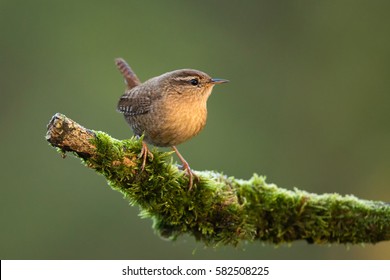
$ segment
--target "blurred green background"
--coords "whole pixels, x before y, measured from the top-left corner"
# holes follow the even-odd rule
[[[119,139],[130,137],[131,133],[121,114],[115,111],[116,104],[125,87],[121,76],[114,65],[114,57],[124,57],[142,80],[179,68],[193,68],[205,71],[214,77],[230,79],[231,83],[216,87],[208,103],[209,117],[205,130],[196,138],[180,146],[180,151],[196,170],[214,169],[239,178],[249,178],[253,172],[267,176],[267,181],[289,189],[295,186],[310,192],[352,194],[365,199],[390,201],[390,81],[390,1],[99,1],[12,1],[0,0],[0,93],[1,169],[0,206],[1,212],[0,259],[390,259],[390,242],[364,246],[314,245],[298,242],[277,247],[262,243],[244,244],[238,248],[205,248],[188,235],[174,242],[163,241],[151,230],[151,221],[140,219],[138,207],[130,207],[121,194],[111,190],[104,179],[80,164],[79,160],[69,156],[64,160],[45,141],[46,125],[54,113],[61,112],[89,128],[104,131]]]

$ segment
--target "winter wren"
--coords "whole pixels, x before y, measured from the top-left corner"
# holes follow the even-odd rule
[[[150,79],[142,84],[133,71],[123,59],[119,58],[115,60],[118,68],[124,77],[127,85],[127,89],[120,99],[117,106],[117,110],[122,113],[135,134],[138,136],[144,135],[140,157],[143,157],[142,171],[144,169],[147,157],[152,155],[149,151],[146,143],[161,147],[172,147],[181,161],[184,169],[189,177],[189,187],[192,188],[194,174],[191,170],[187,162],[181,155],[177,149],[176,146],[190,139],[198,134],[205,127],[207,116],[207,108],[206,104],[214,85],[224,83],[229,81],[222,79],[214,79],[205,73],[197,70],[189,69],[176,70]]]

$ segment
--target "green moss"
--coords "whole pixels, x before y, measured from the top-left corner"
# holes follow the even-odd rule
[[[119,141],[102,132],[95,132],[96,137],[92,142],[96,147],[96,155],[84,160],[85,164],[105,176],[113,189],[121,192],[131,204],[140,206],[142,218],[152,218],[155,231],[165,238],[173,240],[183,234],[189,234],[209,246],[228,245],[236,245],[243,241],[261,240],[277,244],[297,240],[306,240],[311,243],[373,243],[390,238],[390,209],[387,203],[360,200],[352,196],[341,196],[337,194],[329,194],[317,195],[296,189],[290,190],[279,188],[275,185],[266,183],[265,177],[254,174],[249,180],[234,179],[212,171],[196,172],[200,179],[190,192],[188,185],[188,177],[171,162],[170,154],[153,149],[153,160],[148,160],[145,170],[140,171],[141,161],[138,156],[142,148],[141,139],[132,138],[128,140]]]

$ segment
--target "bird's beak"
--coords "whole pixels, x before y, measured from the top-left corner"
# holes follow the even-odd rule
[[[212,78],[214,79],[211,79],[211,83],[214,84],[220,84],[229,82],[229,80],[216,78]]]

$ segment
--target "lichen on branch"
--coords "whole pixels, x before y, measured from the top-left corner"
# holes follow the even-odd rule
[[[190,191],[188,187],[188,178],[170,159],[170,153],[159,152],[156,148],[152,151],[154,158],[148,160],[145,169],[141,170],[142,160],[138,156],[142,148],[141,139],[116,140],[103,132],[87,129],[61,114],[57,113],[52,118],[48,126],[46,137],[47,141],[62,153],[71,152],[89,167],[104,175],[112,188],[124,194],[131,204],[140,206],[143,216],[153,219],[153,228],[164,238],[174,239],[183,234],[189,234],[209,246],[226,245],[236,245],[243,241],[263,241],[277,244],[299,240],[305,240],[314,244],[333,243],[353,244],[374,243],[390,239],[390,204],[359,199],[354,196],[342,196],[338,194],[325,194],[319,195],[296,189],[287,190],[265,182],[265,177],[254,175],[248,180],[237,179],[212,171],[195,171],[199,178]]]

